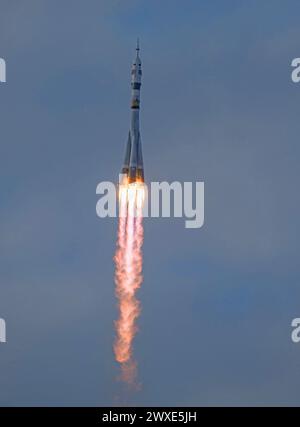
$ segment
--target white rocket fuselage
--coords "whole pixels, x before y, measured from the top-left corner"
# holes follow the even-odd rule
[[[132,89],[131,106],[131,122],[125,154],[124,165],[123,163],[122,174],[126,175],[129,183],[138,182],[144,182],[144,173],[142,151],[140,129],[139,119],[140,99],[141,78],[142,76],[141,61],[139,55],[139,45],[137,45],[136,52],[136,57],[131,69],[131,85]]]

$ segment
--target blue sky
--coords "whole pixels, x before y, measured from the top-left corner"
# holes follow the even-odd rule
[[[0,55],[7,61],[7,83],[0,86],[1,147],[0,192],[0,316],[6,318],[8,343],[0,346],[0,405],[110,405],[120,403],[147,405],[299,405],[300,347],[291,342],[291,319],[300,316],[299,221],[299,87],[291,82],[291,60],[299,55],[299,1],[285,1],[141,1],[2,0],[0,19]],[[116,220],[96,218],[96,185],[103,180],[117,180],[129,127],[130,72],[136,36],[140,37],[143,74],[141,121],[146,178],[150,181],[205,181],[205,226],[198,230],[187,230],[182,219],[145,219],[144,282],[140,293],[143,309],[135,344],[142,390],[125,398],[121,386],[115,379],[118,373],[112,350],[114,335],[113,322],[117,315],[113,281]]]

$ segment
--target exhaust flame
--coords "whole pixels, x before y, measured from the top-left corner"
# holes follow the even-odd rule
[[[145,188],[143,183],[136,183],[128,184],[124,183],[120,185],[119,194],[119,205],[120,209],[117,246],[115,257],[116,268],[115,273],[116,294],[119,304],[119,319],[115,322],[116,330],[116,340],[114,346],[115,358],[121,365],[121,379],[132,386],[136,385],[137,373],[137,365],[133,358],[133,340],[137,331],[136,322],[141,310],[139,301],[136,296],[136,292],[140,288],[143,279],[142,274],[142,254],[143,234],[142,211],[145,195]]]

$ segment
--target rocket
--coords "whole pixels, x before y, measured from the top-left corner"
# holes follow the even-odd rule
[[[128,183],[140,182],[144,182],[144,172],[141,140],[139,119],[140,99],[141,78],[142,76],[141,60],[139,54],[140,49],[139,46],[139,40],[137,40],[136,53],[136,57],[132,65],[131,74],[131,123],[125,150],[125,156],[121,174],[126,175]]]

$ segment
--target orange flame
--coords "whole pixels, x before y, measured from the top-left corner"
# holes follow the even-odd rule
[[[121,379],[131,385],[136,385],[137,373],[137,365],[133,358],[133,340],[137,331],[137,327],[136,322],[141,310],[139,301],[136,296],[136,291],[140,288],[143,279],[142,274],[142,254],[143,234],[142,211],[145,195],[145,188],[143,183],[133,183],[131,184],[121,184],[119,191],[119,201],[120,211],[117,246],[115,257],[116,268],[115,273],[116,295],[119,302],[119,319],[115,322],[116,328],[116,340],[114,346],[115,358],[121,365]]]

